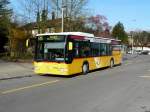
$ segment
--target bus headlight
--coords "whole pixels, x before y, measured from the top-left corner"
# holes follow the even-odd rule
[[[35,66],[34,69],[36,71],[40,69],[38,66]]]
[[[65,68],[60,68],[60,71],[62,72],[66,72],[69,71]]]

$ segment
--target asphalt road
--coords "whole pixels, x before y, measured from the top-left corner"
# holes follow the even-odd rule
[[[150,56],[139,56],[126,61],[122,66],[117,66],[112,69],[108,69],[97,71],[92,72],[87,75],[81,75],[70,78],[55,77],[49,76],[39,76],[27,77],[18,79],[14,79],[2,81],[0,81],[0,112],[150,112]]]

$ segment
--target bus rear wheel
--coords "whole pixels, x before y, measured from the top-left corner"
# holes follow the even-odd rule
[[[89,72],[89,65],[86,63],[84,63],[82,67],[82,74],[85,75]]]

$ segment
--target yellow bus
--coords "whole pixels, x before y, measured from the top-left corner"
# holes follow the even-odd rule
[[[112,67],[115,65],[121,64],[122,60],[122,57],[120,49],[118,49],[118,40],[99,37],[94,37],[94,35],[92,34],[80,32],[64,32],[62,33],[54,33],[38,34],[36,37],[35,57],[34,60],[34,72],[37,74],[41,74],[62,75],[67,76],[79,73],[87,74],[90,70],[93,70],[105,67]]]

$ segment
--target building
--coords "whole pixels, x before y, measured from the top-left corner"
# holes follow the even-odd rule
[[[49,20],[47,21],[45,27],[45,31],[43,32],[47,33],[60,32],[61,32],[61,18],[57,18],[59,19],[55,19]],[[39,33],[43,33],[42,32],[41,30],[43,30],[39,28],[42,27],[40,25],[42,22],[38,24],[36,23],[38,22],[32,22],[34,23],[29,23],[23,26],[26,30],[28,33],[32,34],[33,38],[34,37]]]

